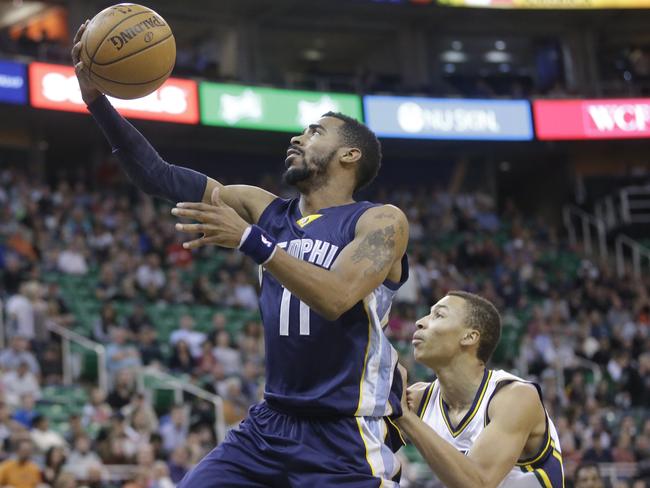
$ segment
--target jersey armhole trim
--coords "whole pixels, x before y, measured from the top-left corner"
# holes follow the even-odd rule
[[[421,399],[417,410],[417,414],[420,419],[422,419],[430,400],[433,390],[434,385],[436,380],[433,380],[430,384],[426,389]]]
[[[523,468],[526,468],[535,464],[545,459],[549,453],[553,450],[553,446],[551,444],[551,436],[548,416],[545,411],[545,432],[544,437],[545,439],[536,455],[522,460],[517,460],[516,465]],[[484,426],[488,425],[490,421],[489,416],[489,407],[493,398],[501,389],[509,384],[516,382],[531,384],[536,387],[543,408],[543,401],[538,387],[536,384],[524,381],[513,379],[504,379],[498,383],[487,402],[485,413],[485,419]]]

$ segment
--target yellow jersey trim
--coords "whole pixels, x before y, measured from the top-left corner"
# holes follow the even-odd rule
[[[480,394],[471,409],[469,414],[466,414],[460,425],[455,429],[453,429],[442,398],[442,394],[439,395],[439,400],[442,416],[449,431],[453,437],[458,437],[469,424],[475,416],[480,407],[488,387],[490,379],[493,371],[489,370],[487,375],[483,377],[483,382],[480,387]]]
[[[322,214],[312,214],[299,219],[296,222],[299,227],[303,228],[312,222],[319,218],[323,216]]]
[[[375,470],[369,458],[368,450],[368,446],[365,437],[363,433],[363,429],[361,423],[361,418],[359,417],[355,417],[360,435],[365,449],[365,454],[366,460],[371,470],[372,475],[375,476]]]
[[[547,437],[545,444],[542,449],[537,456],[530,460],[526,460],[522,462],[517,462],[516,465],[519,466],[529,466],[534,464],[538,462],[545,457],[548,453],[549,448],[553,448],[551,437],[550,430],[547,425],[546,431]]]
[[[363,395],[363,388],[367,365],[368,358],[371,339],[372,329],[372,323],[371,316],[368,310],[367,305],[364,300],[363,304],[365,312],[368,318],[368,340],[364,357],[364,364],[361,378],[360,382],[358,406],[354,416],[358,416],[362,405]]]
[[[434,381],[430,383],[429,387],[426,389],[428,390],[425,398],[420,401],[422,402],[423,400],[419,417],[422,419],[425,413],[431,398],[434,387],[435,379]]]
[[[401,430],[393,421],[390,417],[385,417],[396,430],[397,431],[401,441],[405,446],[407,444],[402,434]],[[388,429],[385,436],[385,440],[388,434]]]

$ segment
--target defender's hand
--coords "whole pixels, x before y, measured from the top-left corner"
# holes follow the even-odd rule
[[[90,20],[86,20],[79,28],[73,40],[73,47],[71,51],[71,55],[76,74],[80,87],[82,98],[86,104],[89,104],[102,94],[88,76],[87,68],[81,60],[80,58],[80,54],[82,47],[81,38]]]
[[[183,232],[198,233],[204,233],[201,238],[183,243],[183,248],[192,249],[208,245],[216,245],[229,248],[238,248],[243,234],[249,224],[238,215],[234,209],[224,203],[219,197],[219,188],[215,188],[212,194],[212,205],[192,202],[182,202],[177,204],[176,208],[172,209],[172,214],[178,217],[190,218],[201,223],[197,224],[188,224],[176,223],[176,229]]]

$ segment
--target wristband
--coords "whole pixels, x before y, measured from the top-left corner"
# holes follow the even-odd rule
[[[263,265],[272,259],[277,248],[277,243],[275,239],[270,236],[260,227],[256,225],[251,225],[244,231],[238,248],[241,252],[250,257],[259,265]]]

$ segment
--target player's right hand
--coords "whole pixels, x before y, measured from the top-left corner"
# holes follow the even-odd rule
[[[71,55],[76,74],[80,87],[82,98],[86,104],[89,104],[102,94],[88,76],[87,68],[80,59],[80,54],[82,47],[81,38],[90,20],[86,20],[79,28],[73,40],[73,47],[71,51]]]

